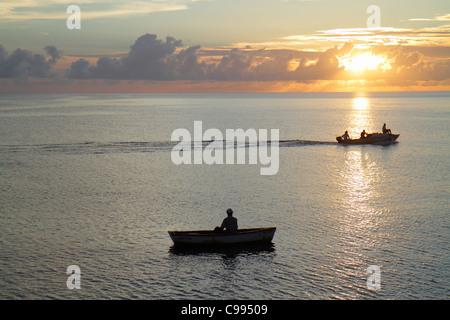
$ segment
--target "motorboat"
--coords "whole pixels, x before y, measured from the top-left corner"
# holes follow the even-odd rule
[[[399,134],[383,133],[372,133],[367,135],[365,138],[353,139],[345,139],[340,136],[336,137],[337,142],[341,144],[385,144],[394,143],[397,139],[399,136]]]
[[[262,228],[238,229],[238,231],[234,233],[224,232],[218,232],[210,230],[186,231],[167,231],[175,245],[200,246],[229,246],[251,244],[256,244],[271,243],[276,230],[276,227],[266,227]]]

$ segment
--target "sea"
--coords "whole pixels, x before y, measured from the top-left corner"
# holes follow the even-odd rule
[[[450,213],[449,200],[450,138],[450,92],[386,92],[382,93],[344,93],[98,94],[0,94],[0,299],[27,300],[67,299],[88,300],[348,300],[425,300],[450,298]],[[201,121],[203,130],[216,129],[225,134],[227,129],[279,129],[278,172],[268,175],[261,174],[262,163],[175,164],[172,158],[177,141],[171,135],[176,129],[185,129],[193,134],[195,121]],[[228,208],[232,208],[240,228],[277,227],[271,245],[220,249],[181,249],[174,247],[168,230],[211,230],[220,225]],[[335,139],[347,130],[352,138],[358,138],[361,131],[380,132],[383,124],[399,135],[396,143],[385,145],[340,145]],[[258,146],[243,144],[246,152]],[[210,143],[202,141],[202,150]]]

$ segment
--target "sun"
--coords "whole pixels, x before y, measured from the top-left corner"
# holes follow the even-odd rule
[[[357,72],[367,70],[378,70],[376,69],[384,70],[391,69],[390,61],[384,56],[378,55],[374,55],[371,53],[367,52],[355,56],[347,55],[339,58],[339,67],[343,66],[345,70]]]

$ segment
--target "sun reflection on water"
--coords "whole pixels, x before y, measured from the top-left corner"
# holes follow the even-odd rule
[[[341,172],[342,179],[341,186],[341,190],[345,196],[343,199],[344,204],[352,211],[356,211],[362,213],[367,213],[371,211],[367,203],[371,199],[376,195],[376,191],[375,184],[377,179],[378,169],[377,165],[370,160],[369,153],[365,152],[362,150],[349,150],[346,154],[345,166]]]
[[[353,99],[353,109],[358,110],[364,110],[368,109],[369,105],[369,99],[365,97],[357,97]]]
[[[373,252],[376,252],[380,235],[379,231],[383,224],[383,219],[382,191],[379,184],[383,178],[383,171],[377,161],[377,151],[366,145],[344,146],[344,156],[342,165],[339,169],[337,179],[339,194],[339,214],[336,218],[336,241],[334,245],[336,276],[340,278],[345,282],[352,278],[357,279],[367,279],[366,269],[369,265],[380,263],[372,258]],[[362,129],[370,133],[373,128],[373,117],[370,105],[370,99],[363,97],[355,97],[352,101],[352,107],[348,112],[348,130],[352,138],[358,138]],[[355,291],[365,290],[364,281],[360,281],[363,286]],[[340,293],[335,296],[339,297]]]
[[[370,132],[373,127],[373,122],[371,109],[370,103],[370,99],[362,96],[358,96],[352,99],[352,108],[347,116],[348,120],[346,125],[348,129],[350,137],[353,138],[359,138],[362,131]]]
[[[361,288],[337,288],[335,298],[356,298],[360,292],[366,291],[364,279],[367,279],[366,268],[370,265],[377,265],[381,263],[373,259],[374,253],[378,251],[380,232],[383,222],[383,212],[378,205],[381,195],[378,188],[378,183],[382,173],[378,164],[370,158],[373,154],[363,146],[354,146],[345,150],[344,162],[338,173],[339,207],[339,213],[336,217],[335,238],[333,249],[336,276],[344,283],[360,280]],[[354,296],[341,296],[346,292],[353,292]]]
[[[364,146],[354,146],[345,151],[345,162],[340,171],[341,181],[340,186],[343,204],[351,211],[362,213],[372,212],[367,202],[376,195],[376,191],[375,184],[379,175],[377,164],[370,159],[370,151],[368,152]],[[370,107],[370,99],[360,96],[353,99],[353,107],[349,112],[349,121],[348,126],[351,131],[358,135],[363,130],[369,133],[373,122]]]

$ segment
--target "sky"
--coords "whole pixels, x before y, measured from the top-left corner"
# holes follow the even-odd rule
[[[413,91],[450,90],[450,0],[398,0],[394,1],[332,0],[166,0],[143,1],[80,0],[75,2],[63,0],[0,0],[0,92],[310,92]],[[79,19],[66,9],[75,3],[80,11]],[[78,20],[80,28],[72,28]]]

